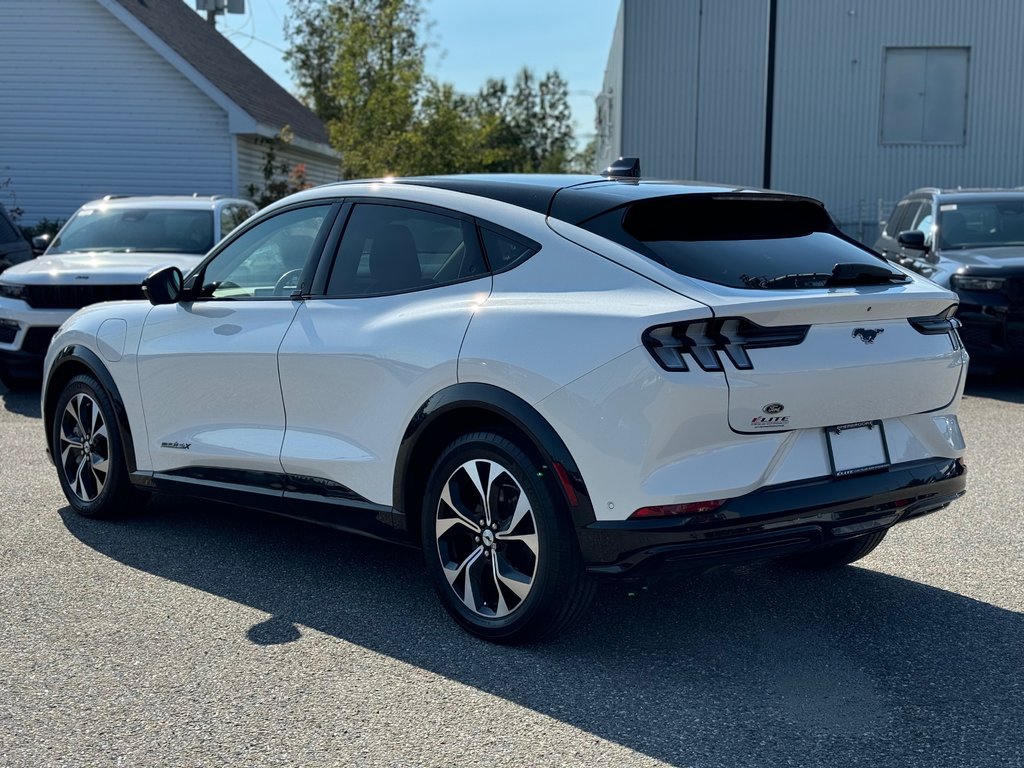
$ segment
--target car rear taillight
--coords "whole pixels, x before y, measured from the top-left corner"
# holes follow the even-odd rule
[[[956,350],[963,346],[957,330],[961,325],[960,321],[953,316],[957,309],[957,305],[952,305],[944,311],[935,316],[908,318],[910,325],[918,332],[925,335],[949,335]]]
[[[630,519],[644,519],[686,516],[711,513],[722,507],[729,500],[721,499],[668,505],[645,507],[638,509],[630,515]]]
[[[721,353],[725,354],[736,368],[742,370],[752,369],[753,365],[747,353],[748,349],[791,346],[801,344],[811,326],[803,325],[768,327],[758,325],[744,318],[717,318],[653,327],[643,333],[643,343],[663,368],[669,371],[689,371],[685,355],[689,355],[703,371],[723,371]]]

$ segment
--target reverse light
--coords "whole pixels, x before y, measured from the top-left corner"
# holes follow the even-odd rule
[[[666,371],[689,371],[684,355],[689,355],[703,371],[723,371],[720,354],[725,354],[736,368],[742,370],[752,369],[753,365],[747,353],[749,349],[791,346],[802,343],[810,327],[805,325],[767,327],[758,325],[744,318],[717,318],[653,327],[644,332],[642,339],[645,346]]]
[[[721,499],[668,505],[645,507],[638,509],[630,515],[630,519],[643,519],[675,517],[709,513],[716,511],[726,503],[728,499]]]
[[[975,277],[960,275],[953,275],[950,279],[951,287],[955,290],[978,291],[989,292],[1002,290],[1006,279],[997,277]]]

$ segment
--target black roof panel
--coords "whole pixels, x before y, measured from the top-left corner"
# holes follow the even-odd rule
[[[484,197],[508,203],[576,224],[609,210],[642,199],[674,195],[707,194],[718,192],[757,192],[743,188],[699,182],[686,182],[643,180],[617,180],[594,175],[540,174],[482,174],[467,175],[399,178],[394,182],[450,190]]]

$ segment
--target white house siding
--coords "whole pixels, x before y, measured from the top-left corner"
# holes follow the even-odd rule
[[[892,201],[918,186],[1016,186],[1024,184],[1024,91],[1017,82],[1024,69],[1024,4],[1017,0],[777,0],[778,14],[772,170],[771,187],[822,198],[849,232],[872,242],[879,199]],[[641,157],[644,175],[705,180],[759,186],[763,180],[764,98],[768,0],[623,0],[621,53],[612,45],[622,78],[620,100],[624,107],[606,145]],[[882,144],[880,135],[884,60],[886,47],[969,47],[965,144]]]
[[[304,164],[306,171],[306,180],[309,184],[318,185],[339,180],[339,164],[337,160],[325,158],[322,154],[315,153],[293,146],[276,149],[276,163],[286,162],[291,169],[300,164]],[[248,195],[249,186],[254,183],[258,188],[266,185],[262,170],[266,160],[267,146],[259,141],[256,136],[237,136],[238,158],[239,194]]]
[[[3,0],[3,21],[0,32],[0,180],[10,177],[10,188],[0,191],[0,198],[10,204],[12,192],[24,212],[23,223],[32,224],[42,218],[66,218],[84,202],[106,194],[208,194],[232,192],[232,153],[226,113],[98,3],[79,0]]]

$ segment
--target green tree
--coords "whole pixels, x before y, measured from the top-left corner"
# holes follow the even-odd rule
[[[450,84],[437,82],[425,75],[425,47],[417,37],[424,18],[421,0],[290,0],[291,16],[285,29],[290,45],[287,55],[302,97],[327,125],[332,144],[342,155],[342,175],[347,178],[468,172],[559,172],[568,170],[573,159],[574,138],[567,84],[556,71],[539,80],[528,68],[519,72],[510,88],[504,80],[489,79],[476,97],[458,94]]]
[[[601,170],[597,167],[597,138],[595,135],[584,147],[584,148],[575,154],[570,165],[569,170],[576,173],[591,174],[597,173]]]
[[[539,81],[530,69],[524,68],[517,75],[511,88],[502,80],[489,79],[477,96],[476,107],[486,139],[485,143],[490,152],[485,170],[497,172],[563,172],[568,170],[573,154],[574,136],[567,84],[555,70]]]
[[[418,0],[291,0],[292,17],[285,32],[291,41],[288,55],[302,95],[326,124],[334,147],[342,154],[342,173],[347,178],[411,172],[412,134],[424,80],[424,47],[417,38],[423,12]]]

